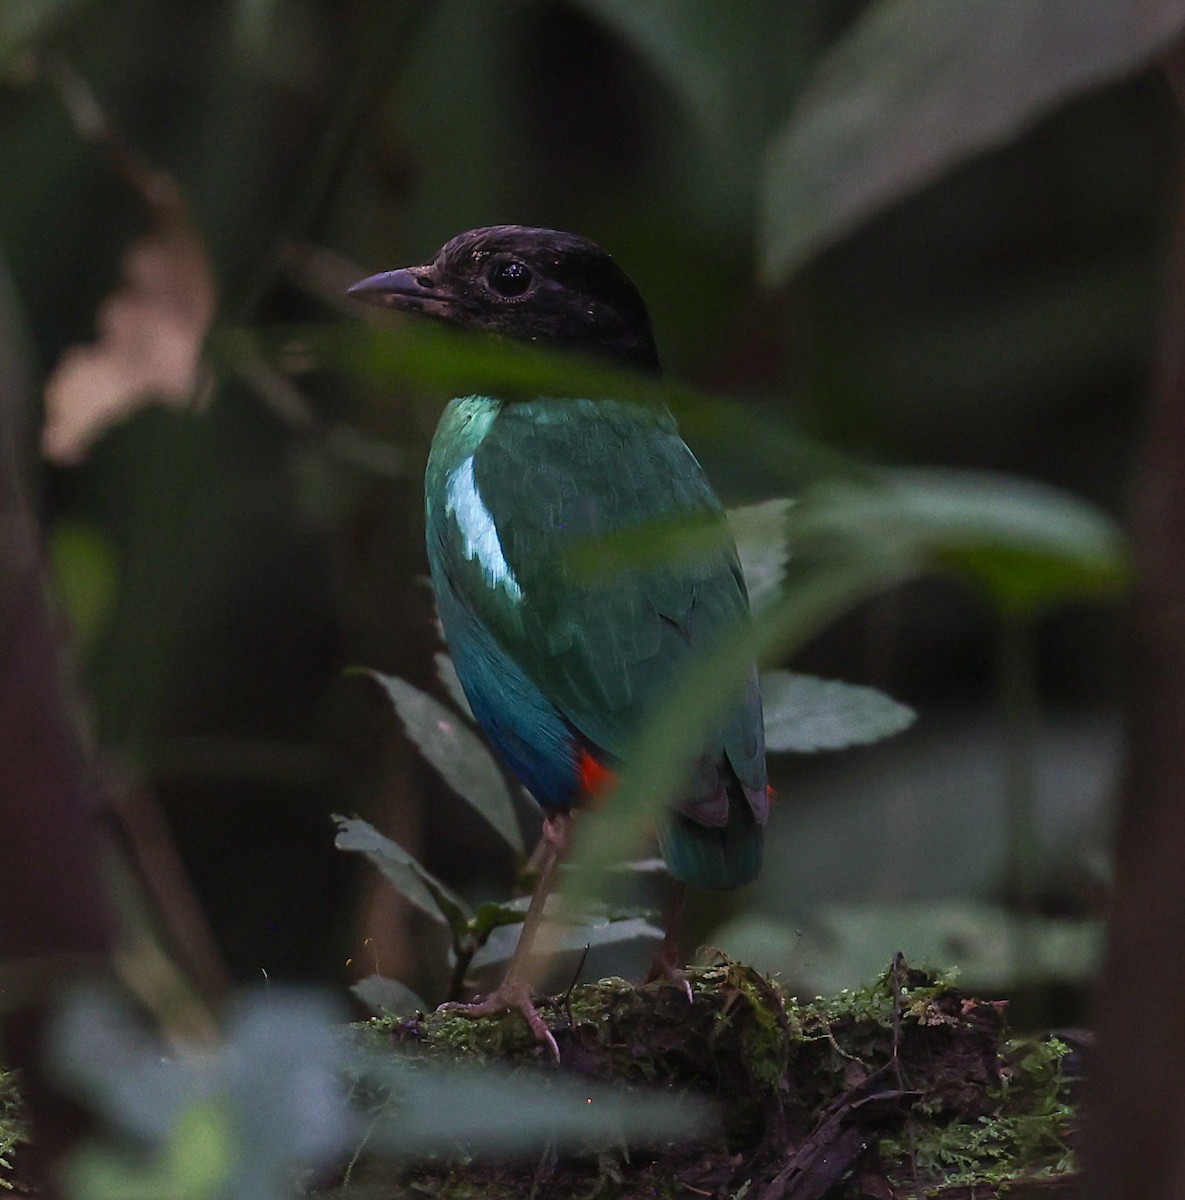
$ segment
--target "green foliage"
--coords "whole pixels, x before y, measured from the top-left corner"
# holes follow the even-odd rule
[[[366,977],[351,986],[350,991],[375,1015],[407,1013],[425,1010],[427,1006],[419,996],[405,985],[396,980],[375,974]]]
[[[407,852],[363,820],[338,816],[337,849],[361,853],[378,868],[395,888],[425,914],[448,928],[451,942],[452,976],[449,999],[457,999],[468,971],[505,960],[512,954],[530,899],[526,896],[500,902],[487,901],[473,907],[433,876]],[[555,903],[545,910],[556,919],[550,942],[555,950],[580,949],[662,937],[662,932],[633,911],[610,911],[595,901],[557,913]],[[359,994],[366,1004],[403,1012],[424,1005],[414,993],[395,981],[372,977]]]
[[[1185,26],[1185,5],[1179,0],[1155,0],[1135,16],[1124,5],[1076,0],[882,0],[869,6],[853,29],[819,63],[788,124],[772,144],[764,189],[763,272],[769,283],[784,280],[808,258],[880,210],[967,157],[1003,143],[1048,110],[1080,92],[1130,71],[1164,49]]]
[[[916,718],[914,711],[875,689],[783,671],[768,671],[761,676],[767,750],[774,752],[809,753],[871,743],[896,734],[908,728]]]
[[[7,0],[0,8],[0,72],[12,66],[11,60],[17,55],[47,40],[92,0]]]
[[[1119,525],[1097,508],[1050,486],[976,471],[896,469],[869,473],[859,479],[832,479],[811,490],[789,516],[791,547],[794,555],[851,556],[898,554],[918,573],[938,570],[953,572],[982,587],[1002,609],[1027,615],[1069,600],[1120,595],[1128,578],[1127,546]]]
[[[974,1120],[937,1124],[913,1143],[913,1163],[922,1177],[942,1182],[943,1187],[994,1187],[1022,1180],[1062,1177],[1074,1169],[1075,1161],[1069,1139],[1075,1113],[1068,1096],[1061,1065],[1071,1049],[1054,1036],[1042,1040],[1013,1042],[1005,1048],[1008,1064],[1001,1073],[1000,1085],[989,1093],[992,1111]],[[910,1144],[904,1139],[891,1139],[882,1147],[885,1153],[905,1163],[910,1161]],[[906,1187],[912,1180],[903,1168],[897,1174],[899,1182]]]
[[[501,772],[488,751],[463,721],[436,700],[403,680],[371,672],[390,697],[408,735],[449,786],[463,798],[517,854],[524,853],[523,841],[512,799]]]
[[[66,522],[58,525],[52,531],[49,547],[58,594],[66,610],[84,653],[100,637],[112,615],[118,587],[118,569],[110,543],[97,529],[83,524]]]
[[[1095,972],[1104,939],[1100,922],[1017,913],[997,904],[955,898],[904,901],[857,901],[820,903],[794,928],[772,914],[750,911],[716,932],[715,938],[733,953],[756,966],[823,993],[836,992],[853,979],[867,978],[883,959],[885,945],[898,946],[912,962],[958,962],[960,982],[969,990],[1004,995],[1025,988],[1086,986]]]
[[[167,1053],[163,1044],[139,1030],[132,1015],[110,996],[97,993],[75,995],[55,1026],[52,1058],[59,1083],[101,1117],[109,1132],[124,1139],[86,1142],[67,1163],[71,1194],[89,1200],[167,1196],[188,1200],[263,1200],[290,1195],[298,1174],[319,1171],[359,1153],[426,1156],[455,1152],[512,1154],[605,1141],[617,1144],[693,1137],[704,1128],[706,1111],[693,1100],[655,1094],[628,1094],[574,1079],[509,1074],[492,1068],[466,1071],[394,1060],[387,1050],[349,1039],[321,998],[294,992],[274,992],[239,1000],[223,1044],[212,1051]]]
[[[728,510],[727,517],[730,529],[736,544],[752,610],[756,612],[764,608],[781,593],[790,556],[787,517],[794,502],[789,499],[773,499],[757,504]]]
[[[190,1200],[218,1196],[266,1200],[288,1196],[298,1171],[326,1167],[346,1146],[356,1121],[346,1109],[338,1076],[342,1063],[341,1041],[332,1024],[341,1014],[321,996],[277,992],[241,997],[230,1017],[224,1043],[216,1052],[167,1054],[161,1041],[144,1031],[133,1014],[110,994],[95,990],[75,993],[65,1004],[53,1029],[48,1059],[58,1084],[97,1115],[112,1138],[84,1143],[66,1165],[73,1195],[91,1200],[168,1195]]]
[[[336,847],[341,850],[361,853],[379,869],[396,890],[429,917],[447,926],[458,941],[466,936],[473,913],[464,900],[429,872],[410,854],[364,820],[335,816],[339,831],[335,840]]]

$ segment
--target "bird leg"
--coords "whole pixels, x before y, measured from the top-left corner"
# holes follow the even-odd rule
[[[688,889],[686,884],[676,881],[664,914],[664,926],[665,932],[662,944],[652,960],[644,982],[648,983],[663,980],[681,988],[690,1003],[693,998],[689,981],[685,972],[679,965],[679,939]]]
[[[483,1017],[514,1009],[521,1013],[538,1041],[547,1045],[557,1063],[560,1057],[557,1042],[533,1003],[527,970],[533,945],[543,918],[545,905],[552,888],[555,871],[566,854],[570,841],[572,818],[570,813],[558,812],[544,818],[539,876],[523,921],[519,939],[501,984],[483,999],[470,1003],[448,1003],[440,1007],[467,1017]]]

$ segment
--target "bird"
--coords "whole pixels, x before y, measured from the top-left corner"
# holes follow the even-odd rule
[[[525,968],[557,866],[569,850],[574,812],[611,801],[613,786],[628,742],[694,654],[750,620],[745,582],[720,501],[665,405],[609,395],[538,395],[491,388],[451,399],[433,436],[425,476],[425,521],[430,575],[444,636],[475,719],[506,764],[538,802],[544,816],[539,876],[515,953],[496,991],[460,1009],[476,1017],[516,1008],[558,1060],[557,1044],[532,999]],[[372,274],[348,290],[358,300],[587,359],[659,378],[662,371],[647,309],[636,285],[610,255],[584,236],[551,229],[499,224],[458,234],[421,265]],[[715,724],[684,788],[657,828],[659,850],[677,886],[675,910],[687,886],[735,889],[758,875],[769,807],[760,688],[754,663],[744,692]],[[575,567],[572,548],[595,539],[684,519],[709,522],[720,531],[711,550],[695,558],[660,556],[599,578]],[[673,917],[652,975],[678,979]]]

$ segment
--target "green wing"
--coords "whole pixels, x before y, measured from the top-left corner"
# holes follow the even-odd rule
[[[486,563],[485,588],[467,588],[467,600],[514,661],[591,745],[619,756],[647,712],[694,652],[748,618],[748,602],[734,546],[725,535],[717,549],[703,555],[620,570],[596,579],[574,561],[571,550],[582,541],[685,516],[725,521],[718,500],[668,414],[612,401],[543,400],[506,405],[488,425],[472,458],[473,483],[496,529],[503,565]],[[760,699],[754,678],[747,697],[720,722],[704,752],[697,779],[682,809],[698,820],[721,825],[727,813],[720,769],[725,759],[764,820],[765,771]]]

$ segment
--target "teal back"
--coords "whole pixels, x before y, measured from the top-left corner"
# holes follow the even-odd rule
[[[434,440],[425,486],[429,558],[446,636],[475,714],[503,755],[545,807],[566,808],[582,799],[580,757],[587,752],[611,766],[690,656],[749,618],[747,596],[719,502],[668,413],[623,402],[549,399],[504,404],[486,397],[465,397],[449,404]],[[671,873],[703,886],[735,886],[756,874],[767,804],[761,704],[754,673],[747,695],[713,729],[674,816],[659,833]],[[720,523],[722,536],[706,554],[654,560],[602,575],[591,573],[576,551],[598,537],[683,518]]]

